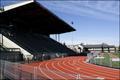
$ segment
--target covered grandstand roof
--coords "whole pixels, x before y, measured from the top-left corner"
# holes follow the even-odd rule
[[[39,3],[33,0],[31,1],[29,1],[25,2],[27,1],[17,4],[11,5],[4,7],[4,11],[1,11],[0,14],[0,26],[4,28],[11,29],[14,31],[21,32],[32,32],[36,33],[51,34],[57,34],[73,31],[74,31],[76,30],[62,20],[57,16],[55,15],[47,9],[44,7]]]
[[[114,45],[110,45],[103,43],[104,44],[100,44],[90,45],[83,45],[83,47],[90,48],[102,48],[100,47],[109,48],[115,48],[115,46]]]

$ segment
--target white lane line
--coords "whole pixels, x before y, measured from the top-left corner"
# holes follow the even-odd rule
[[[53,80],[53,78],[52,78],[45,73],[41,68],[42,67],[40,67],[42,63],[40,65],[39,63],[39,68],[38,68],[42,74],[48,78],[48,79]]]
[[[98,67],[111,70],[118,71],[120,69],[116,69],[107,67],[96,65],[86,62],[86,60],[82,60],[83,63],[87,64]],[[81,62],[80,59],[79,61]]]
[[[77,68],[72,68],[72,67],[67,65],[65,62],[65,61],[61,62],[66,66],[72,69],[73,73],[74,72],[75,72],[77,71],[73,71],[74,70]],[[79,76],[81,75],[81,74],[77,72],[77,73],[76,78],[80,77],[79,78],[81,80],[82,80],[84,79]],[[71,64],[70,62],[72,60],[68,60],[70,61],[67,61],[68,62]],[[74,59],[73,58],[73,60],[74,60]]]
[[[71,62],[75,64],[71,64],[70,62],[67,62],[68,64],[73,66],[76,67],[76,70],[80,70],[81,69],[79,64],[79,67],[77,66],[78,64],[76,63],[80,60],[79,59],[77,60],[71,60],[73,61]],[[83,75],[81,73],[81,76],[91,79],[95,79],[91,76]],[[93,76],[97,76],[99,75],[95,75]],[[72,66],[71,68],[73,68]],[[78,67],[78,68],[77,69],[77,67]],[[89,72],[89,74],[90,74],[90,73]]]
[[[60,64],[60,62],[59,64],[58,62],[59,66],[61,66],[61,69],[62,68],[68,71],[73,73],[75,76],[76,79],[78,74],[79,75],[80,74],[72,70],[70,70],[66,68],[62,67]],[[62,62],[66,61],[67,60],[65,60],[61,62],[61,64],[65,64],[64,65],[66,64]],[[83,79],[79,77],[80,80],[84,80]],[[68,59],[67,62],[69,62]]]
[[[65,61],[62,62],[64,65],[72,69],[73,70],[71,71],[75,72],[77,71],[73,71],[74,70],[77,68],[72,67],[71,68],[72,64],[74,63],[70,63],[70,61],[75,62],[77,61],[72,61],[75,59],[71,60],[67,61],[68,64],[68,61],[71,65],[70,67],[70,64],[69,66],[65,64]],[[93,77],[84,75],[79,73],[76,74],[79,75],[85,78],[94,79]],[[83,79],[84,80],[84,79],[79,77],[81,80]],[[75,65],[75,67],[76,67],[76,66]],[[90,73],[89,72],[89,74],[90,74]]]
[[[54,74],[62,78],[62,79],[67,80],[66,78],[58,74],[54,71],[50,69],[49,70],[48,63],[46,63],[45,66],[47,69],[48,70]]]
[[[76,61],[79,61],[75,64],[73,64],[77,66],[79,63],[79,67],[81,64],[80,63],[82,62],[83,64],[84,60],[83,59],[81,60],[80,59]],[[112,79],[114,78],[110,78],[108,79]],[[70,61],[69,64],[71,64]],[[76,62],[75,60],[74,62]],[[89,64],[89,63],[88,62],[88,64]],[[110,74],[110,76],[111,76],[111,75]],[[118,76],[117,75],[117,77],[118,77]]]
[[[71,75],[74,77],[76,78],[74,79],[77,79],[77,75],[79,74],[74,71],[70,70],[65,67],[64,67],[61,65],[59,65],[64,63],[59,63],[58,61],[57,65],[63,69],[70,72],[66,72],[66,73]],[[64,60],[60,62],[66,61]],[[81,79],[82,80],[82,78],[78,78]],[[68,73],[71,72],[73,73]],[[73,76],[73,75],[74,75],[75,76]]]
[[[79,62],[80,61],[79,59],[76,65],[80,66],[81,65]],[[110,74],[106,73],[107,77],[108,76],[114,77],[111,75],[113,74]],[[91,67],[87,68],[90,69],[97,70]],[[116,78],[120,77],[118,76],[113,76]],[[85,65],[87,63],[83,63],[82,65]],[[101,72],[102,75],[102,71],[98,71]]]
[[[85,65],[85,63],[81,64],[79,63],[84,62],[80,60],[80,59],[76,61],[79,61],[75,64],[78,66],[83,65]],[[93,69],[91,70],[96,71],[96,69],[95,69],[91,67],[92,68],[89,67],[88,69]],[[110,79],[114,78],[111,76],[112,75],[107,74],[107,75],[112,77],[112,78],[108,78]],[[107,76],[99,76],[99,75],[97,76],[102,78]],[[103,72],[99,73],[102,74],[102,73]],[[93,74],[95,75],[94,72]]]
[[[116,69],[107,67],[96,65],[89,63],[88,63],[85,61],[83,61],[83,63],[88,64],[90,64],[97,67],[104,68],[105,69],[118,71],[120,69]]]
[[[53,64],[52,62],[52,67],[57,70],[61,72],[63,75],[65,75],[63,74],[68,75],[75,78],[76,77],[71,74],[65,72],[55,67],[55,63]],[[58,62],[57,61],[57,63],[58,63]]]
[[[65,62],[63,62],[66,66],[74,70],[79,66],[76,67],[76,66],[71,67],[73,65],[69,62],[67,61],[66,63],[68,63],[69,65],[71,65],[71,66],[69,66],[65,64]],[[81,77],[82,75],[87,77],[87,78],[93,79],[93,76],[87,76],[87,75],[83,75],[83,74],[81,74]],[[96,77],[98,77],[98,75],[94,75],[94,77],[96,76]],[[87,74],[90,74],[91,75],[92,74],[87,72]],[[83,72],[82,70],[81,72]],[[77,73],[80,74],[80,73]],[[80,71],[79,72],[80,72]],[[85,72],[84,73],[85,73]]]
[[[70,72],[74,74],[79,74],[75,72],[64,67],[59,64],[61,63],[57,63],[57,66],[58,64],[60,68],[61,66],[61,68]]]

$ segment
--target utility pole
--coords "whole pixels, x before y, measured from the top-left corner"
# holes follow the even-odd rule
[[[2,4],[2,0],[0,0],[0,12],[4,11],[4,6]]]
[[[2,1],[0,0],[0,11],[1,9]]]

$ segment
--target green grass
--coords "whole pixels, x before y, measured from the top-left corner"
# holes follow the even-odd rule
[[[116,68],[120,68],[120,62],[112,62],[112,67]]]

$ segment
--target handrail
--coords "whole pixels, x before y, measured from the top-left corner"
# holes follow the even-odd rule
[[[7,52],[8,51],[21,51],[20,48],[5,48]]]

